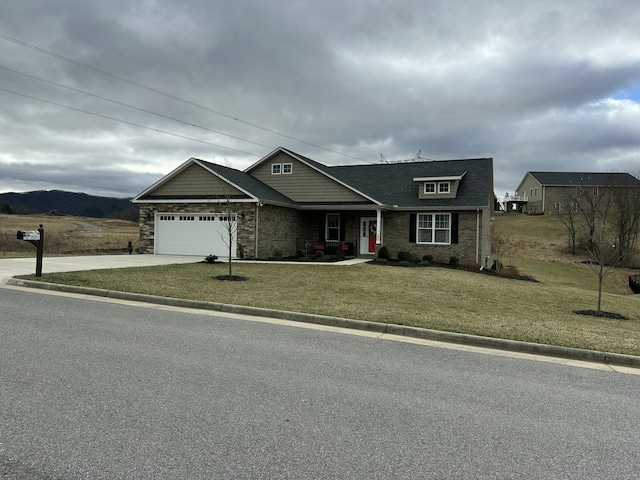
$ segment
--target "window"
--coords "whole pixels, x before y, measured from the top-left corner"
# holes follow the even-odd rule
[[[340,215],[336,213],[331,213],[326,215],[326,240],[339,240],[340,232]]]
[[[449,182],[441,182],[439,183],[438,184],[438,193],[449,193],[450,191],[450,186]]]
[[[195,221],[195,216],[179,216],[179,221]]]
[[[271,167],[271,174],[274,175],[280,175],[281,173],[281,164],[272,164]]]
[[[435,183],[429,182],[424,184],[424,193],[427,194],[433,194],[436,192]]]
[[[555,206],[554,208],[556,212],[560,212],[561,210],[561,202],[555,202]]]
[[[417,214],[417,243],[428,244],[451,244],[451,214],[432,214]]]
[[[282,166],[282,173],[285,174],[292,174],[292,164],[290,163],[284,163]]]
[[[581,197],[582,193],[581,187],[576,187],[576,195]]]
[[[534,195],[536,198],[538,194],[538,190],[537,187],[535,187],[534,191]]]
[[[598,195],[598,187],[596,186],[597,187],[593,187],[593,195],[596,196]]]

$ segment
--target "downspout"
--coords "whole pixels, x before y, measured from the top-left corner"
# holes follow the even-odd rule
[[[382,223],[381,210],[377,208],[376,213],[376,226],[377,224],[376,233],[376,245],[380,245],[381,243],[381,237]]]
[[[477,212],[477,216],[476,221],[477,219],[476,232],[476,263],[479,264],[479,254],[480,246],[479,248],[480,236],[480,210],[478,207]]]
[[[545,190],[546,187],[545,186],[541,186],[542,198],[542,214],[545,214],[545,203],[546,199]]]

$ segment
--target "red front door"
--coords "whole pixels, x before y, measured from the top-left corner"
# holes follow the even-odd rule
[[[376,253],[376,240],[377,220],[369,220],[368,223],[368,252],[371,253]]]

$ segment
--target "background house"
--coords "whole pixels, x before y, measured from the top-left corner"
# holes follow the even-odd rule
[[[444,260],[456,255],[461,261],[481,263],[490,253],[490,225],[493,208],[493,163],[492,158],[341,166],[328,166],[283,148],[278,148],[243,171],[192,158],[135,197],[132,201],[140,205],[140,253],[182,254],[226,256],[224,221],[233,221],[237,231],[233,239],[232,251],[237,257],[268,258],[275,255],[290,256],[301,250],[322,250],[330,254],[338,248],[353,256],[374,255],[381,245],[385,244],[393,255],[402,249],[420,258],[427,253]]]
[[[551,213],[568,207],[567,202],[572,196],[585,194],[596,195],[605,193],[607,189],[613,186],[629,185],[640,186],[640,182],[628,173],[599,173],[577,172],[527,172],[515,192],[515,197],[521,200],[520,205],[522,213],[535,214]]]

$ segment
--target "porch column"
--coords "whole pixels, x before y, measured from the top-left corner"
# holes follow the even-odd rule
[[[376,232],[376,245],[380,245],[381,243],[381,237],[382,223],[381,210],[377,208],[376,213],[376,227],[377,225]]]

